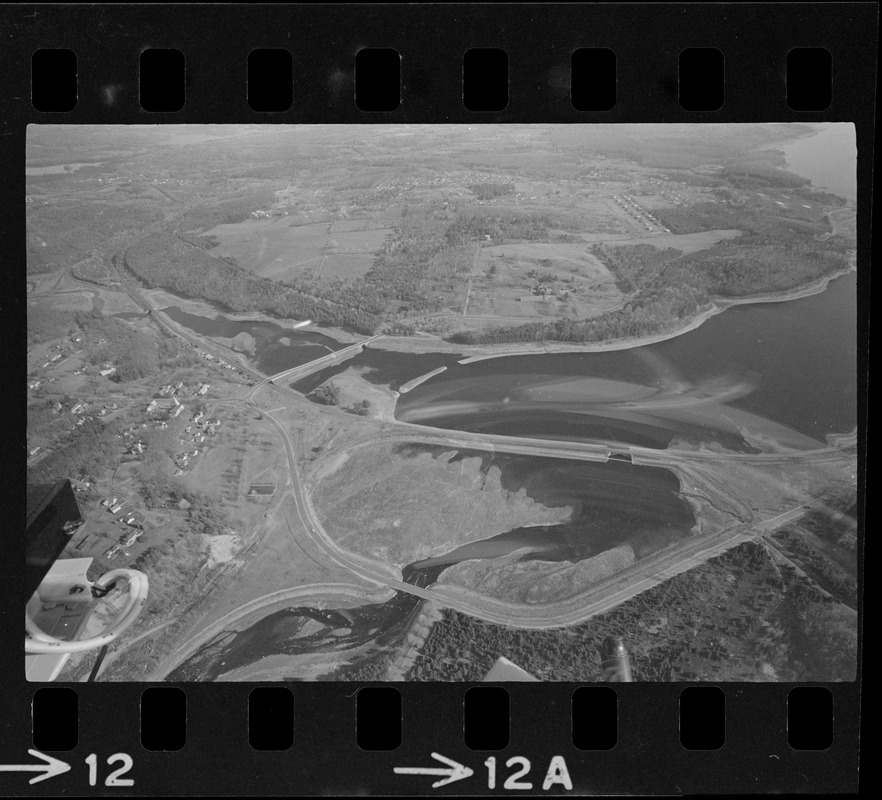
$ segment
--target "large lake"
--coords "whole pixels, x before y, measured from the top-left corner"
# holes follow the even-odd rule
[[[788,167],[791,171],[811,179],[814,186],[825,189],[851,200],[856,200],[856,148],[855,129],[852,123],[830,123],[820,126],[819,133],[796,141],[781,148],[784,152]]]

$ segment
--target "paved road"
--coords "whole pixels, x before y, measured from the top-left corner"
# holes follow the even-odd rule
[[[375,430],[325,452],[327,456],[346,450],[371,444],[382,440],[435,442],[448,446],[577,460],[606,461],[614,454],[630,455],[634,464],[649,465],[668,465],[682,463],[727,463],[772,465],[783,463],[821,463],[841,460],[851,456],[847,449],[828,447],[796,452],[751,454],[747,453],[717,453],[706,451],[662,450],[633,446],[619,446],[600,443],[576,442],[459,431],[412,424],[395,420],[389,422],[384,430]]]
[[[295,506],[303,528],[314,544],[332,560],[365,580],[417,596],[489,621],[521,627],[547,627],[569,625],[586,619],[612,607],[677,573],[703,562],[742,542],[754,539],[756,535],[753,523],[738,525],[709,537],[690,539],[666,549],[657,557],[649,557],[613,580],[617,582],[628,579],[629,585],[609,594],[609,581],[570,601],[547,605],[540,608],[506,603],[449,587],[419,588],[395,578],[379,564],[339,549],[323,530],[310,504],[299,475],[290,438],[281,423],[263,410],[264,417],[274,425],[282,438],[288,460]],[[803,507],[800,506],[762,523],[765,530],[801,513]],[[251,402],[245,404],[255,411],[260,411]],[[604,596],[592,599],[597,593]]]
[[[375,336],[308,363],[269,377],[260,376],[259,382],[241,397],[219,402],[241,404],[262,415],[275,427],[282,439],[288,461],[292,494],[303,529],[317,547],[331,560],[372,584],[395,589],[492,622],[530,628],[541,628],[574,624],[611,608],[670,577],[756,536],[756,528],[751,524],[739,525],[708,538],[689,540],[642,560],[639,564],[571,600],[538,608],[505,603],[454,587],[419,588],[398,579],[391,568],[339,549],[323,530],[312,509],[300,478],[290,437],[284,427],[272,414],[255,406],[250,400],[258,389],[270,382],[307,374],[358,352]],[[691,461],[773,463],[838,460],[846,454],[835,448],[823,448],[808,452],[777,454],[716,453],[696,451],[671,452],[635,447],[624,448],[600,443],[595,444],[457,432],[396,422],[393,430],[374,430],[366,436],[335,449],[334,452],[371,443],[381,439],[405,441],[437,441],[451,446],[516,452],[562,458],[607,461],[613,452],[629,453],[635,463],[660,465]],[[758,524],[765,530],[803,513],[801,506]],[[163,319],[163,323],[174,333],[210,351],[203,341]],[[233,613],[249,613],[242,608]]]
[[[375,335],[350,345],[327,355],[301,365],[296,366],[271,376],[262,378],[251,390],[247,395],[252,396],[260,388],[268,383],[285,382],[292,382],[332,364],[338,363],[360,353],[366,345],[383,335]]]

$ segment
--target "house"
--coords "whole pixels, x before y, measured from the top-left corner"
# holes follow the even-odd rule
[[[85,408],[85,403],[79,402],[71,408],[71,413],[76,414],[81,413]]]
[[[175,409],[172,416],[176,418],[180,415],[180,413],[184,410],[185,406],[181,405],[178,405]]]
[[[121,549],[119,545],[112,545],[103,555],[103,557],[108,560],[113,560],[119,553]]]
[[[208,391],[210,388],[210,384],[206,384],[208,383],[202,385],[198,391],[199,396],[204,396]]]
[[[100,370],[99,374],[104,377],[108,376],[116,372],[116,367],[110,367],[105,369]]]
[[[53,408],[53,410],[57,413],[61,413],[64,409],[64,408],[61,402],[56,402]]]
[[[117,504],[111,507],[110,507],[109,511],[113,514],[117,514],[122,508],[122,504]]]
[[[121,537],[120,541],[120,545],[124,548],[130,547],[135,544],[142,533],[141,531],[135,531],[127,536]]]
[[[156,408],[157,404],[156,400],[151,400],[147,407],[147,413],[151,412]]]
[[[35,455],[42,449],[41,446],[36,446],[30,450],[29,453],[30,457]]]
[[[38,388],[41,384],[41,380],[35,380],[28,383],[28,388],[30,389],[34,389]]]

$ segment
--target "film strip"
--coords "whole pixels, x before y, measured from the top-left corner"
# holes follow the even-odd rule
[[[21,607],[27,608],[29,655],[58,652],[55,639],[32,623],[40,612],[31,603],[38,586],[43,607],[94,603],[128,580],[130,602],[118,616],[151,614],[150,593],[139,601],[131,564],[98,578],[69,571],[47,595],[44,582],[69,536],[78,529],[71,484],[44,487],[45,495],[33,500],[31,471],[6,481],[7,507],[17,514],[23,503],[18,480],[28,483],[27,533],[6,536],[2,661],[4,692],[0,701],[0,790],[10,794],[674,794],[735,792],[858,792],[869,285],[878,6],[870,3],[419,6],[17,6],[2,9],[3,26],[9,33],[2,73],[3,162],[7,205],[53,201],[53,186],[33,190],[24,168],[57,170],[58,141],[42,141],[47,157],[34,153],[36,126],[236,125],[253,134],[259,126],[316,125],[328,144],[350,149],[357,126],[435,126],[479,133],[483,127],[845,123],[852,126],[857,155],[855,209],[857,372],[851,402],[856,406],[856,436],[849,455],[857,470],[818,490],[798,518],[814,532],[845,486],[857,491],[852,512],[857,584],[850,610],[859,621],[823,635],[827,648],[854,648],[850,677],[806,668],[797,682],[776,677],[774,668],[743,681],[685,672],[682,667],[649,677],[640,640],[663,635],[639,615],[630,626],[587,630],[573,623],[571,639],[524,639],[517,632],[538,627],[507,623],[487,612],[473,636],[499,637],[494,667],[468,665],[476,650],[455,638],[450,617],[468,622],[472,607],[457,594],[374,580],[371,600],[365,600],[365,566],[349,560],[352,582],[361,583],[359,600],[378,606],[417,589],[387,671],[346,674],[345,670],[271,674],[237,681],[235,671],[173,658],[143,681],[113,678],[114,648],[98,641],[79,671],[26,680],[20,629]],[[34,261],[34,233],[20,213],[6,215],[6,297],[15,342],[8,359],[18,384],[33,381],[20,343],[29,342],[29,310],[21,269]],[[284,624],[284,614],[309,606],[312,625],[342,636],[362,622],[353,618],[345,587],[309,606],[310,588],[258,608],[248,624]],[[531,169],[523,165],[532,142],[499,150],[519,154],[510,163],[500,158],[502,182],[484,165],[474,208],[498,205],[496,185],[521,180],[513,190],[529,208]],[[263,519],[308,514],[315,497],[294,498],[295,485],[251,474],[248,503],[267,502]],[[477,251],[496,251],[501,267],[533,258],[529,304],[563,293],[540,275],[548,267],[529,246],[506,252],[507,241],[493,230],[478,236]],[[664,236],[669,217],[611,188],[601,198],[618,224]],[[773,582],[806,572],[794,549],[797,533],[763,537],[757,557]],[[272,373],[205,338],[199,355],[241,374],[241,391],[264,386]],[[463,664],[464,679],[412,669],[427,641],[417,630],[447,619],[447,640],[431,640],[436,659]],[[191,653],[246,629],[187,618]],[[395,148],[375,154],[375,162],[353,149],[353,161],[334,156],[353,175],[352,187],[372,168],[394,174]],[[273,403],[253,400],[236,407],[263,425],[245,448],[259,448],[274,435]],[[179,220],[178,183],[127,175]],[[590,659],[583,670],[561,667],[561,676],[530,659],[531,648],[561,648],[560,664],[573,657]],[[793,198],[770,197],[741,173],[728,202],[761,194],[770,216]],[[194,387],[192,401],[172,392],[156,399],[173,427],[177,406],[198,405],[208,379]],[[243,187],[249,172],[231,155],[205,191],[232,194],[223,183],[233,172]],[[177,320],[133,307],[169,338],[187,339],[181,316]],[[119,526],[134,545],[150,524],[119,503]],[[208,423],[223,397],[191,423],[194,450],[216,433]],[[297,555],[330,576],[328,553],[304,538]],[[642,595],[660,607],[676,608],[674,580],[657,582],[656,590]],[[580,161],[571,166],[592,185],[623,179]],[[32,394],[26,417],[21,402],[9,401],[31,449]],[[308,472],[308,430],[293,436],[298,468]],[[789,599],[772,598],[749,613],[776,619]],[[722,641],[705,642],[709,664],[730,657]],[[603,461],[630,460],[640,447],[607,449]],[[398,382],[398,398],[427,369],[414,368]],[[816,222],[809,211],[784,217],[793,229]],[[159,639],[166,619],[132,630]],[[491,453],[506,453],[503,435],[487,436]],[[298,588],[277,575],[265,593]],[[732,585],[749,579],[724,570],[715,579]],[[446,149],[423,151],[434,171]],[[339,343],[337,357],[362,339],[351,335]],[[137,203],[137,186],[119,202],[126,209]],[[555,240],[564,252],[573,245],[565,231]],[[713,188],[713,156],[709,173],[694,180]],[[454,214],[452,192],[437,215]],[[818,338],[834,322],[819,315]],[[138,435],[125,441],[137,461]],[[829,576],[820,588],[835,596]],[[198,135],[188,145],[199,159]]]

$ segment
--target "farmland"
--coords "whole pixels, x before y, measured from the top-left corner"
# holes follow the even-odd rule
[[[370,269],[375,255],[392,229],[373,226],[369,220],[344,220],[307,224],[294,224],[295,220],[286,215],[273,219],[254,219],[232,224],[219,225],[207,231],[204,235],[216,238],[220,244],[212,254],[233,258],[244,268],[260,276],[283,282],[288,282],[307,270],[326,277],[347,279],[361,277]]]

